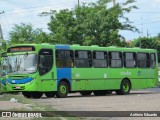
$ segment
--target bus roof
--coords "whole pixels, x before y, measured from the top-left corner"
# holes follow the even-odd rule
[[[105,47],[99,47],[98,45],[86,46],[82,46],[78,44],[69,45],[65,44],[57,44],[53,45],[48,43],[44,43],[40,44],[20,44],[14,45],[10,47],[9,48],[21,46],[32,46],[42,48],[46,47],[51,48],[58,48],[60,47],[65,49],[66,48],[76,50],[100,50],[104,51],[102,50],[107,51],[123,51],[134,52],[132,51],[137,52],[154,52],[158,51],[155,49],[151,49],[136,47],[132,48],[124,47],[111,46]]]

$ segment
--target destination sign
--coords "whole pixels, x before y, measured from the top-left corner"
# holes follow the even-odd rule
[[[35,51],[35,48],[32,46],[16,46],[18,47],[14,47],[8,48],[8,52],[22,52],[31,51]]]

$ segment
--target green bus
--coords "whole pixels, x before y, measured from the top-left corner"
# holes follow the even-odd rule
[[[67,97],[68,93],[76,92],[80,92],[81,95],[89,95],[93,92],[95,96],[110,94],[113,90],[119,95],[124,95],[129,93],[131,89],[137,89],[148,88],[152,87],[157,86],[158,82],[158,66],[157,51],[153,49],[130,48],[116,47],[113,46],[109,47],[100,47],[96,45],[89,46],[71,45],[52,45],[45,43],[41,44],[24,44],[12,46],[7,49],[8,64],[7,71],[7,75],[6,82],[7,92],[22,92],[23,95],[28,98],[41,98],[44,93],[48,97],[54,97],[56,94],[56,97],[61,98]]]

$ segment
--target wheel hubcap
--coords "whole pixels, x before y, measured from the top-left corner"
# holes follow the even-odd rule
[[[60,92],[63,94],[67,93],[66,92],[66,86],[65,85],[61,85],[60,88]]]
[[[124,91],[127,92],[128,92],[129,88],[129,85],[126,83],[124,83],[123,88]]]

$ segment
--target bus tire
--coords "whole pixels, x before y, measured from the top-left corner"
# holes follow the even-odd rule
[[[61,81],[58,86],[58,89],[56,93],[57,98],[63,98],[67,97],[68,93],[69,90],[68,85],[65,81]]]
[[[46,97],[47,97],[51,98],[55,96],[55,92],[45,92]]]
[[[30,92],[22,92],[22,95],[27,98],[31,98],[31,96]]]
[[[118,95],[124,95],[129,94],[131,87],[130,81],[127,79],[123,79],[125,80],[122,80],[120,88],[120,90],[117,90],[116,93]]]
[[[38,99],[42,97],[43,93],[41,92],[32,92],[30,93],[32,98]]]
[[[92,91],[82,91],[79,93],[83,96],[87,96],[91,95]]]

